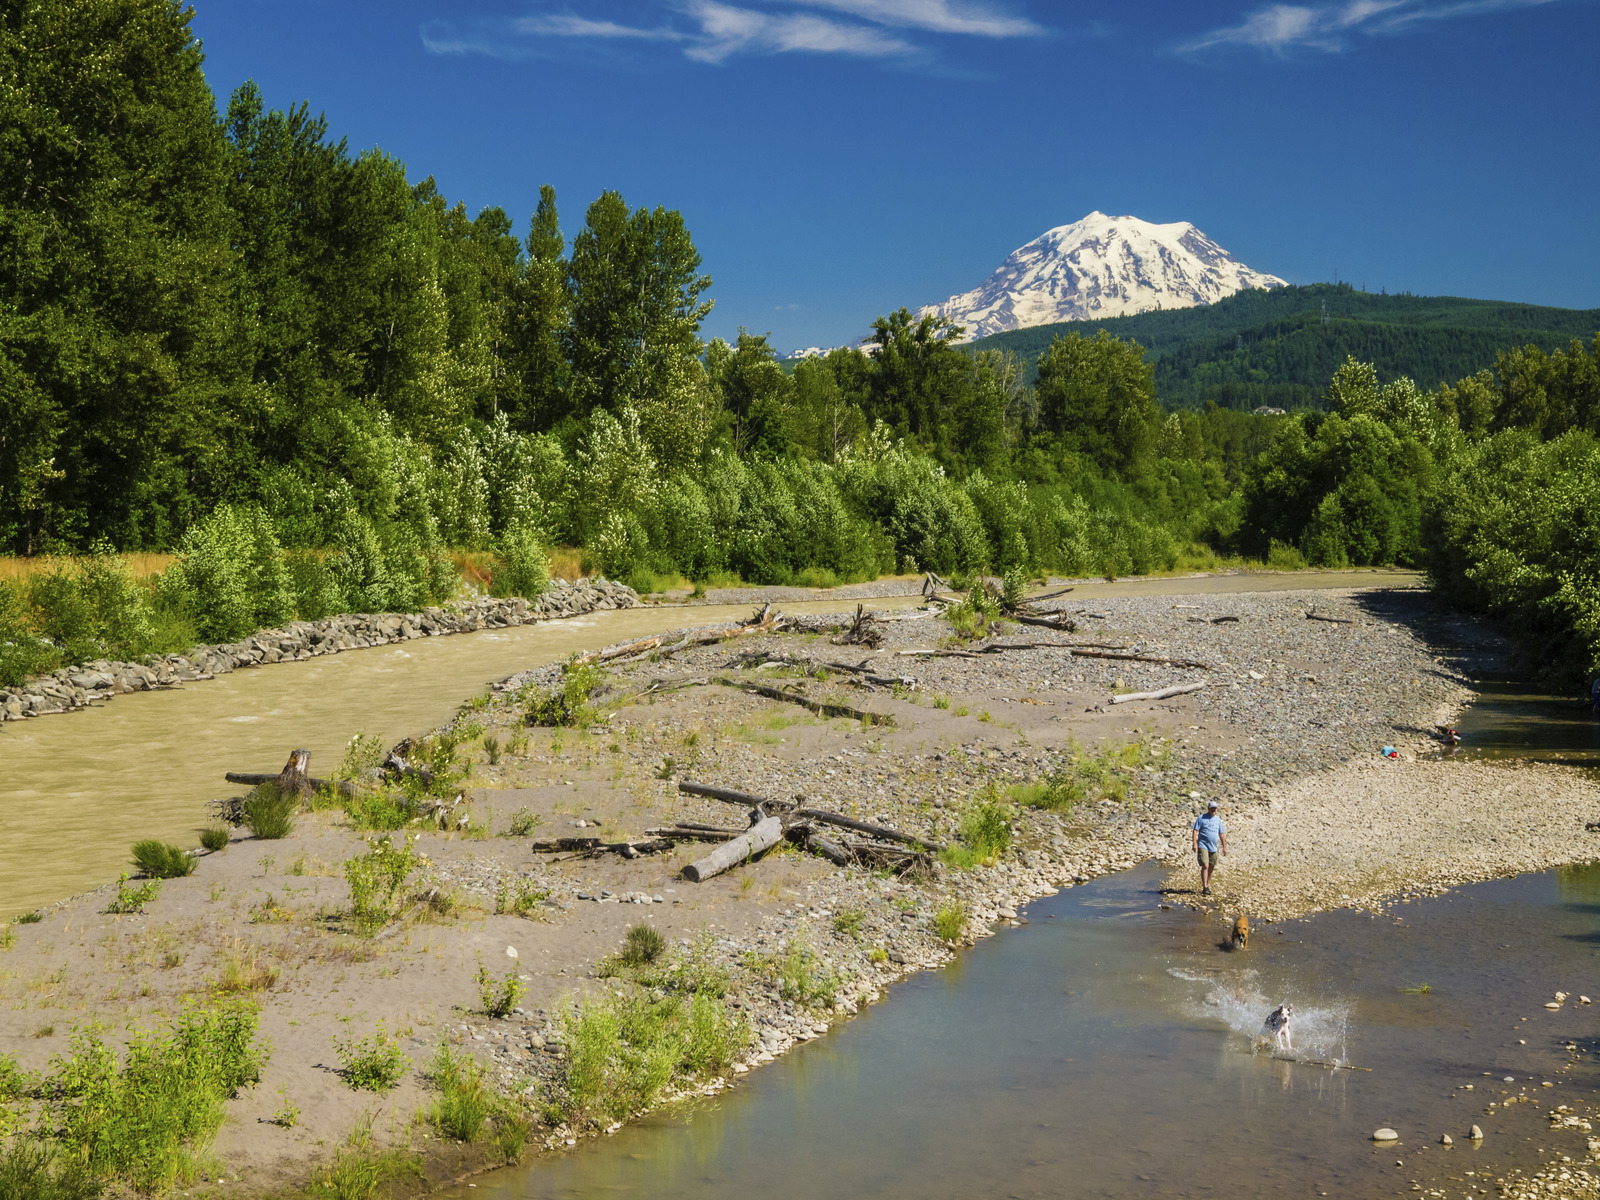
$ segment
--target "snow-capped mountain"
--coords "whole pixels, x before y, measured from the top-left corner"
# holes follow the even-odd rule
[[[1050,230],[1013,252],[980,287],[919,310],[917,315],[944,315],[965,328],[968,340],[1007,330],[1065,321],[1114,317],[1162,309],[1207,305],[1243,289],[1282,286],[1287,281],[1246,267],[1190,223],[1153,224],[1130,216],[1109,216],[1096,211],[1079,221]]]

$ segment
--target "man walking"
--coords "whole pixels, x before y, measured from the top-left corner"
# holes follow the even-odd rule
[[[1208,802],[1206,812],[1195,819],[1192,825],[1192,839],[1200,870],[1203,895],[1211,895],[1210,883],[1219,853],[1226,857],[1227,847],[1225,826],[1218,813],[1218,802],[1214,799]]]

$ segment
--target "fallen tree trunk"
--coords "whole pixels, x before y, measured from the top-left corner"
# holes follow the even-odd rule
[[[1054,616],[1038,616],[1021,612],[1014,612],[1006,618],[1023,624],[1061,630],[1070,633],[1077,631],[1077,623],[1064,615]]]
[[[1111,703],[1116,704],[1144,700],[1159,700],[1200,690],[1206,686],[1205,681],[1178,685],[1154,691],[1124,694],[1112,697]]]
[[[703,784],[688,780],[681,780],[678,785],[678,790],[683,793],[702,796],[754,808],[761,806],[766,802],[766,798],[730,789]]]
[[[804,845],[810,850],[838,866],[849,866],[855,862],[852,853],[839,843],[812,830],[806,835]]]
[[[607,852],[616,852],[627,858],[634,858],[646,854],[662,852],[674,848],[675,842],[667,838],[657,838],[641,842],[622,841],[608,843],[597,837],[563,837],[530,842],[529,850],[546,853],[569,851],[590,855]]]
[[[591,651],[577,655],[574,661],[581,665],[608,661],[617,658],[641,654],[660,647],[664,641],[663,637],[658,636],[624,643],[620,643],[595,651]]]
[[[1199,661],[1112,651],[1093,650],[1076,646],[1064,647],[1070,650],[1075,656],[1116,660],[1146,662],[1185,668],[1210,669],[1211,664]]]
[[[1330,623],[1354,625],[1356,621],[1352,619],[1347,619],[1321,615],[1310,611],[1305,614],[1306,619],[1320,621]]]
[[[796,808],[792,814],[792,818],[816,821],[849,829],[887,840],[940,852],[946,848],[943,844],[928,838],[907,834],[894,829],[875,825],[824,810],[808,808]]]
[[[306,770],[309,764],[310,750],[297,749],[292,752],[284,768],[277,773],[226,772],[224,778],[228,782],[249,786],[257,786],[269,783],[275,784],[282,793],[306,797],[323,788],[334,787],[345,797],[355,797],[357,789],[352,780],[333,781],[309,776]]]
[[[730,840],[705,857],[683,868],[683,876],[692,882],[704,882],[769,849],[784,837],[783,822],[775,817],[766,817],[744,834]]]
[[[767,698],[798,704],[818,715],[826,717],[847,717],[872,725],[893,725],[892,715],[872,712],[837,703],[815,700],[800,693],[785,690],[758,683],[719,677],[717,681],[727,686],[740,688]]]
[[[717,841],[726,841],[743,834],[746,830],[738,829],[722,829],[708,826],[679,825],[675,826],[648,828],[645,833],[653,837],[684,840]]]

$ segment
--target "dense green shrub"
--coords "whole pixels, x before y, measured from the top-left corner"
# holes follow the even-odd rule
[[[268,1050],[257,1038],[257,1007],[242,1000],[188,1008],[166,1031],[135,1032],[119,1065],[117,1053],[92,1030],[75,1034],[69,1056],[55,1063],[43,1086],[50,1140],[62,1148],[65,1158],[81,1164],[96,1175],[122,1180],[145,1192],[193,1181],[225,1114],[225,1102],[240,1086],[257,1080]]]
[[[188,530],[180,547],[178,561],[162,577],[162,592],[190,612],[204,641],[227,642],[238,640],[259,628],[278,625],[295,615],[295,600],[290,577],[272,521],[260,506],[240,508],[224,504]]]
[[[198,861],[192,856],[178,847],[152,838],[133,843],[131,854],[134,862],[150,879],[162,879],[183,877],[193,873]]]
[[[491,594],[498,597],[516,596],[531,598],[538,596],[548,585],[548,564],[542,540],[535,529],[525,525],[520,525],[504,531],[497,540],[491,579]]]
[[[402,1053],[397,1039],[388,1034],[381,1021],[372,1034],[362,1038],[335,1039],[335,1045],[340,1057],[344,1082],[352,1089],[385,1092],[397,1087],[410,1061]]]
[[[1552,681],[1577,686],[1600,673],[1600,442],[1587,432],[1573,431],[1542,445],[1531,431],[1513,430],[1497,434],[1462,458],[1430,499],[1425,525],[1426,565],[1435,588],[1461,606],[1505,618],[1527,668]]]
[[[20,589],[6,581],[0,581],[0,686],[16,686],[30,676],[52,670],[61,663],[61,650],[35,633],[27,619],[27,609]]]
[[[281,792],[273,782],[259,785],[246,800],[243,809],[243,822],[255,837],[271,840],[287,837],[294,829],[294,817],[300,808],[300,799],[295,795]]]
[[[67,664],[102,657],[136,660],[154,648],[150,594],[127,573],[126,564],[101,542],[92,555],[76,560],[59,560],[29,576],[26,586],[31,628],[54,644]]]

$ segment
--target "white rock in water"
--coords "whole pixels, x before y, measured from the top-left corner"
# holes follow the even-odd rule
[[[1446,1146],[1453,1145],[1453,1140],[1450,1135],[1447,1133],[1441,1136],[1440,1140],[1440,1144]]]
[[[1579,1001],[1581,1005],[1589,1005],[1592,1003],[1589,997],[1585,995],[1579,995]]]
[[[1557,991],[1554,997],[1557,1002],[1563,1002],[1568,998],[1569,994],[1561,991]]]
[[[1551,1002],[1546,1002],[1544,1006],[1546,1009],[1555,1010],[1559,1009],[1562,1005],[1556,1001]]]
[[[1481,1129],[1478,1125],[1474,1124],[1471,1128],[1470,1133],[1471,1140],[1476,1141],[1481,1141],[1484,1135]]]
[[[1377,1142],[1392,1141],[1398,1140],[1399,1134],[1394,1130],[1388,1127],[1384,1127],[1376,1130],[1372,1135],[1372,1140]]]
[[[514,960],[519,957],[516,949],[511,946],[507,946],[505,952],[507,957]]]

